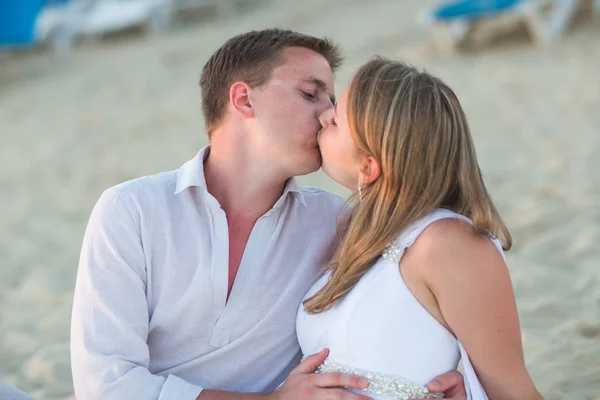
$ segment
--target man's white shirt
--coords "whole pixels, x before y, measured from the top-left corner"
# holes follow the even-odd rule
[[[203,166],[210,149],[206,147],[178,170],[132,180],[106,190],[95,205],[84,237],[75,291],[71,335],[71,357],[75,391],[78,399],[194,400],[204,388],[248,392],[266,392],[274,390],[297,364],[300,356],[295,330],[296,314],[301,300],[335,249],[337,215],[344,200],[321,189],[300,187],[293,178],[287,182],[284,192],[273,208],[258,220],[250,236],[228,301],[228,233],[226,217],[217,200],[207,192]]]

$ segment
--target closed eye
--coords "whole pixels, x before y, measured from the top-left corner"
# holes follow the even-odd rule
[[[317,101],[317,97],[314,94],[307,92],[301,90],[301,92],[306,99],[312,102],[316,102]]]

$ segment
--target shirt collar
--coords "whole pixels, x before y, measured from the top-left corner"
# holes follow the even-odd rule
[[[300,186],[296,181],[296,180],[293,176],[286,181],[286,185],[282,196],[281,199],[285,199],[287,197],[288,193],[293,193],[303,206],[306,207],[306,203],[305,200],[304,195]]]
[[[182,165],[178,171],[176,187],[174,194],[177,194],[191,187],[199,187],[208,193],[204,172],[204,162],[210,154],[210,146],[206,146],[201,149],[195,157]],[[287,198],[287,194],[294,193],[304,207],[306,204],[304,196],[301,188],[293,177],[286,181],[286,183],[283,194],[274,207],[275,208],[282,204],[282,201]]]
[[[176,188],[174,193],[177,194],[190,187],[199,187],[206,191],[207,191],[207,187],[204,172],[204,163],[210,152],[210,146],[206,146],[201,149],[197,155],[192,159],[183,164],[178,171],[177,178]]]

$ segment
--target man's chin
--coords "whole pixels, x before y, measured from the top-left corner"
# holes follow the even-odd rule
[[[310,164],[308,162],[303,165],[301,169],[300,167],[295,175],[298,176],[307,175],[317,171],[321,168],[322,164],[322,159],[319,151],[317,159],[311,160]]]
[[[307,168],[301,171],[297,171],[299,172],[295,175],[297,176],[301,176],[310,174],[318,171],[321,167],[320,164],[319,166],[312,168]]]
[[[318,152],[317,155],[317,159],[314,165],[313,166],[314,169],[310,173],[315,172],[322,168],[322,156],[320,150],[320,148],[317,148]]]

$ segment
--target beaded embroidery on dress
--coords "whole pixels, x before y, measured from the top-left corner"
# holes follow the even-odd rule
[[[421,385],[410,382],[400,377],[382,373],[367,371],[347,366],[337,362],[328,357],[322,365],[318,367],[316,373],[342,372],[367,378],[369,383],[364,392],[370,394],[387,396],[394,399],[400,399],[404,400],[409,399],[432,398],[444,398],[443,394],[430,393],[427,388]]]
[[[348,372],[367,377],[370,386],[363,393],[377,400],[395,400],[415,398],[439,398],[443,396],[426,391],[426,386],[434,377],[456,369],[461,358],[468,400],[488,400],[487,396],[480,383],[466,351],[460,342],[432,316],[426,311],[406,286],[398,266],[406,248],[410,247],[427,226],[440,219],[455,218],[471,223],[468,218],[447,210],[439,209],[411,226],[395,239],[373,266],[346,295],[327,311],[319,314],[307,314],[301,304],[297,317],[297,335],[304,355],[314,354],[325,348],[331,349],[329,357],[317,372]],[[325,275],[314,284],[305,298],[312,296],[327,282],[329,275]],[[490,238],[502,254],[501,244],[495,239]]]

